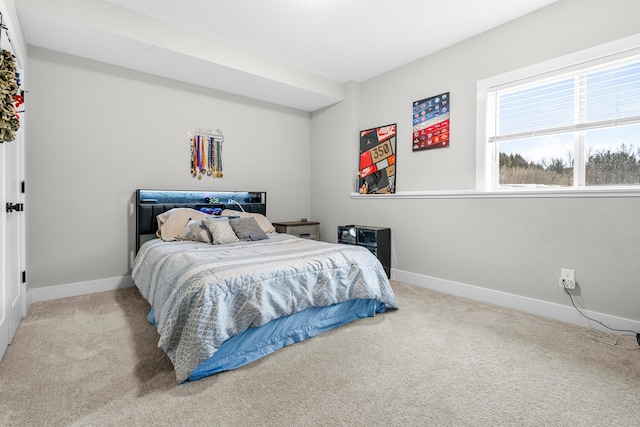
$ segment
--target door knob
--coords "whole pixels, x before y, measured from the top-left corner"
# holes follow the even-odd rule
[[[15,211],[20,212],[24,211],[24,205],[21,203],[13,203],[7,202],[6,205],[6,211],[9,213]]]

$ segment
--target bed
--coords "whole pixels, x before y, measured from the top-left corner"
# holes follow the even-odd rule
[[[173,363],[178,383],[195,380],[243,366],[291,344],[302,341],[355,320],[399,308],[382,265],[366,248],[308,240],[275,232],[266,216],[266,192],[189,192],[154,190],[136,190],[136,254],[132,274],[136,286],[152,307],[147,319],[156,326],[159,336],[158,346],[163,349]]]

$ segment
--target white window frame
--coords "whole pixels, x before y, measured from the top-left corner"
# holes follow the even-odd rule
[[[579,68],[586,62],[595,61],[606,58],[607,61],[628,56],[631,52],[640,48],[640,34],[635,35],[574,53],[485,79],[477,82],[476,137],[476,192],[490,192],[519,191],[512,189],[500,189],[498,183],[498,177],[499,169],[497,148],[499,144],[488,142],[487,123],[487,114],[489,99],[489,93],[491,88],[519,81],[534,80],[540,76],[556,70],[571,71],[572,68]],[[574,192],[613,192],[618,191],[622,188],[612,186],[593,188],[595,187],[576,186],[559,189],[555,188],[551,189],[540,188],[533,191]],[[578,163],[583,160],[584,154],[576,152],[574,173],[579,168]],[[624,190],[640,191],[640,186],[626,186]],[[525,191],[532,191],[531,187]]]

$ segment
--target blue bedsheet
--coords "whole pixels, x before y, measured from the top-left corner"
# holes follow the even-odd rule
[[[319,334],[362,318],[375,316],[375,313],[381,313],[386,311],[386,306],[373,299],[367,300],[352,300],[327,307],[312,307],[301,312],[273,320],[262,326],[252,328],[225,341],[214,355],[195,369],[187,380],[194,381],[221,372],[235,369],[253,362],[274,352],[286,346],[303,341]],[[155,324],[154,310],[151,308],[148,317],[149,322]]]

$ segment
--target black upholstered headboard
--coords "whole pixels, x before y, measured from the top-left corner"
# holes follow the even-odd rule
[[[166,190],[148,190],[138,189],[136,193],[136,253],[144,242],[156,238],[157,224],[156,216],[161,213],[177,207],[184,207],[198,210],[203,207],[229,209],[262,214],[266,216],[266,192],[244,192],[240,191],[224,192],[188,191]]]

